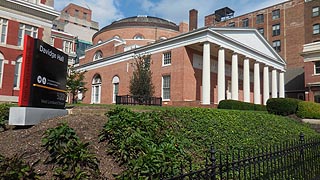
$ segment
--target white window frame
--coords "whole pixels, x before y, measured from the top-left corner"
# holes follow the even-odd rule
[[[274,49],[275,50],[278,52],[282,51],[281,50],[281,41],[280,40],[276,40],[272,42],[272,46]]]
[[[4,67],[4,57],[2,53],[0,53],[0,88],[2,88],[3,77]]]
[[[112,95],[113,99],[113,103],[116,103],[116,95],[118,95],[119,91],[119,83],[120,81],[118,76],[114,76],[112,81],[113,89],[112,93],[113,92],[112,94],[113,96]],[[116,91],[116,85],[118,89],[117,88],[118,92],[116,92]]]
[[[167,66],[171,65],[172,61],[172,55],[170,50],[169,52],[167,52],[163,53],[162,62],[162,66]]]
[[[66,53],[73,53],[73,42],[72,41],[64,40],[63,43],[63,51]]]
[[[0,43],[2,44],[6,44],[7,35],[8,27],[8,20],[6,19],[0,18]]]
[[[162,91],[162,100],[165,101],[170,101],[171,97],[171,76],[169,75],[165,75],[163,76],[162,77],[162,87],[161,85],[162,89],[161,87]],[[168,78],[169,80],[169,87],[164,87],[165,83],[165,81],[166,79],[164,78]],[[165,90],[170,90],[168,91],[169,95],[169,98],[165,98]]]
[[[318,5],[317,7],[313,7],[312,10],[312,17],[315,17],[320,15],[320,8]]]
[[[103,55],[102,51],[99,50],[95,52],[93,59],[93,61],[98,61],[96,60],[102,59]]]
[[[20,88],[21,75],[22,65],[22,56],[19,56],[16,61],[15,64],[14,79],[14,84],[15,82],[17,83],[13,85],[14,90],[19,90]]]
[[[320,34],[320,24],[314,24],[313,27],[313,35]]]
[[[100,75],[96,75],[96,77],[95,75],[92,81],[92,85],[91,100],[91,104],[100,104],[101,100],[101,86],[102,82],[101,81],[101,77]],[[98,94],[97,92],[98,90]]]
[[[314,64],[314,75],[320,75],[320,61],[315,61]],[[317,74],[317,69],[319,71]]]
[[[280,9],[278,9],[273,11],[272,12],[272,18],[273,20],[281,18],[280,17]]]
[[[272,25],[272,36],[278,36],[282,33],[281,32],[280,24],[274,24],[276,25]]]
[[[143,35],[139,34],[137,34],[132,38],[135,40],[144,40],[144,39]]]
[[[28,34],[32,37],[34,38],[38,38],[38,28],[27,24],[22,24],[22,22],[19,26],[18,41],[18,46],[23,46],[24,42],[24,35]]]

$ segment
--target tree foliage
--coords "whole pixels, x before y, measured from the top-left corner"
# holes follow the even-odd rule
[[[77,103],[78,95],[78,93],[80,93],[84,94],[87,90],[87,89],[85,86],[86,82],[84,80],[85,76],[83,75],[87,72],[85,71],[76,71],[74,67],[73,66],[69,66],[68,70],[67,81],[67,90],[71,97],[71,99],[70,97],[71,103]]]
[[[152,97],[154,93],[154,86],[152,82],[152,73],[150,69],[151,60],[150,55],[139,55],[135,57],[134,68],[133,75],[130,81],[130,94],[134,96]]]

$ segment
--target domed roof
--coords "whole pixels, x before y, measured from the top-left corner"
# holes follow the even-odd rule
[[[155,17],[149,16],[133,16],[135,17],[130,17],[126,18],[116,21],[112,22],[110,25],[106,26],[94,34],[93,37],[94,38],[101,33],[108,30],[115,29],[119,28],[124,27],[141,26],[158,27],[179,31],[179,26],[174,23],[167,20]]]

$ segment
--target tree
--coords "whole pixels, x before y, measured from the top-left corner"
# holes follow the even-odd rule
[[[86,82],[84,82],[84,73],[85,75],[86,71],[76,71],[74,67],[73,66],[69,66],[68,68],[67,81],[67,90],[69,95],[71,95],[71,97],[70,99],[72,104],[75,103],[77,103],[78,97],[78,93],[80,93],[84,94],[87,90],[87,89],[85,86]]]
[[[130,81],[130,94],[134,96],[140,96],[148,98],[153,96],[154,92],[154,86],[152,83],[152,73],[150,69],[151,60],[150,55],[138,55],[133,59],[135,59],[133,75]]]

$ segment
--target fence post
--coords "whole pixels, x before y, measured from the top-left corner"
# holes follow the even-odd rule
[[[210,153],[211,169],[211,175],[210,173],[211,180],[216,180],[216,164],[215,151],[213,147],[213,144],[210,149]]]
[[[304,160],[305,162],[304,153],[304,142],[305,144],[304,134],[301,132],[299,136],[300,138],[299,137],[300,145],[300,149],[301,147],[300,152],[300,160],[302,168],[302,176],[305,177],[305,170],[306,172],[305,168],[305,164]]]

